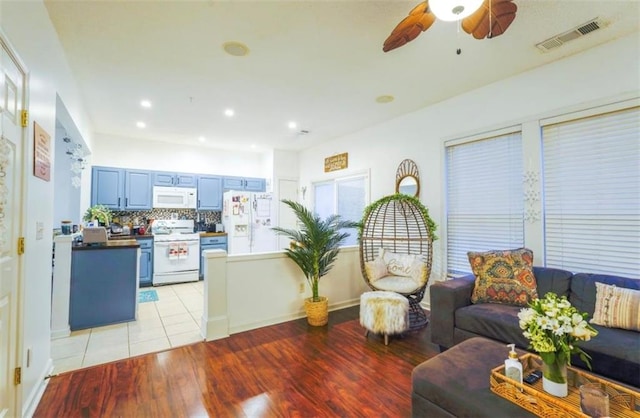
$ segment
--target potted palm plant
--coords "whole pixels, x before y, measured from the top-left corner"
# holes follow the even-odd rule
[[[294,261],[303,273],[312,291],[312,297],[305,299],[305,310],[309,324],[315,326],[324,326],[328,321],[328,298],[319,295],[319,280],[329,272],[340,250],[340,245],[350,234],[342,229],[359,227],[359,223],[350,221],[342,220],[339,215],[332,215],[324,219],[313,213],[301,204],[290,200],[285,199],[281,201],[293,210],[300,226],[299,230],[276,227],[271,228],[278,234],[289,237],[292,241],[290,247],[285,249],[287,256]]]

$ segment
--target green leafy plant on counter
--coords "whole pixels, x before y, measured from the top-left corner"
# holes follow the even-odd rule
[[[111,210],[103,205],[95,205],[88,208],[84,215],[83,220],[89,222],[96,220],[101,224],[107,226],[111,223],[112,218],[113,214],[112,214]]]

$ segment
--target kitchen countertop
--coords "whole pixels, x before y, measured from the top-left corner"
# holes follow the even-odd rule
[[[72,246],[72,250],[106,250],[116,248],[139,248],[140,246],[136,240],[131,238],[127,239],[109,240],[103,245],[79,244],[75,244]]]
[[[142,235],[113,235],[109,237],[110,242],[111,241],[127,240],[134,239],[132,240],[139,239],[153,239],[153,235],[151,234],[146,234]]]
[[[153,234],[145,234],[143,235],[114,235],[109,237],[109,241],[135,240],[138,239],[153,239]],[[211,232],[199,231],[198,234],[202,237],[214,237],[227,236],[227,232]]]

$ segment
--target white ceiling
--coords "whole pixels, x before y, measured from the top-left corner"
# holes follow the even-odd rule
[[[458,33],[456,23],[439,21],[409,44],[384,54],[381,45],[395,26],[420,0],[370,1],[243,1],[239,0],[219,1],[132,1],[44,0],[52,21],[56,28],[79,87],[95,133],[125,137],[199,145],[198,136],[207,137],[205,146],[228,149],[264,151],[271,148],[297,150],[368,127],[504,78],[512,76],[634,32],[640,29],[640,0],[514,0],[518,7],[515,21],[504,35],[488,40],[476,40],[464,32]],[[534,45],[596,17],[602,19],[607,26],[544,54]],[[240,41],[251,50],[247,56],[234,58],[221,49],[226,41]],[[392,95],[396,100],[382,105],[374,100],[381,95]],[[141,99],[151,99],[153,107],[145,110],[139,104]],[[229,107],[235,110],[234,118],[225,117],[223,111]],[[296,131],[288,128],[287,123],[292,120],[299,122]],[[146,129],[135,127],[138,120],[146,121]]]

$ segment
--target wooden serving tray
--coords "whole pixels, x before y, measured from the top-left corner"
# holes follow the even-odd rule
[[[542,378],[532,385],[525,383],[521,384],[505,376],[504,371],[504,365],[492,369],[490,379],[490,385],[491,391],[540,417],[557,418],[571,417],[588,418],[580,409],[580,399],[579,388],[582,384],[591,383],[598,383],[609,395],[610,417],[640,417],[640,392],[628,388],[573,367],[568,367],[567,373],[568,383],[568,396],[564,398],[555,397],[545,392],[542,387]],[[536,370],[542,370],[542,362],[539,356],[529,353],[520,357],[523,367],[523,377]]]

